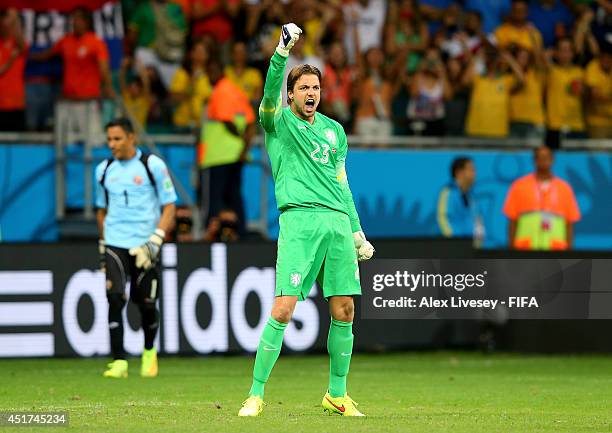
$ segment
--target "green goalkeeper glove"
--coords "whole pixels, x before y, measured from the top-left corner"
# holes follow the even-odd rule
[[[135,257],[135,263],[137,267],[147,270],[155,266],[159,258],[161,248],[165,235],[164,230],[157,228],[146,243],[138,247],[131,248],[128,253]]]

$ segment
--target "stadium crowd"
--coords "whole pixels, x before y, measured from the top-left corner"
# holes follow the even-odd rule
[[[135,118],[151,132],[192,131],[201,127],[211,93],[210,67],[223,66],[223,74],[245,93],[254,108],[258,105],[268,60],[275,47],[281,23],[296,22],[305,32],[292,53],[286,70],[299,63],[311,63],[323,71],[321,111],[340,121],[348,131],[361,136],[383,137],[393,135],[516,137],[544,138],[551,147],[558,147],[559,136],[612,138],[612,0],[458,0],[352,0],[302,0],[298,1],[246,0],[123,0],[122,5],[125,23],[124,58],[120,68],[108,74],[108,51],[93,32],[91,16],[84,8],[72,12],[72,31],[45,52],[29,53],[21,31],[18,12],[3,10],[0,26],[0,130],[30,129],[39,130],[51,127],[54,99],[83,100],[120,96]],[[27,64],[60,56],[64,66],[62,91],[53,92],[53,83],[43,77],[23,76]]]

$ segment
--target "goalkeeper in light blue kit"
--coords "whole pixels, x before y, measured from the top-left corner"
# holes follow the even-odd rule
[[[97,219],[100,236],[99,243],[100,265],[106,276],[106,293],[109,304],[108,314],[111,349],[113,360],[104,373],[104,377],[121,379],[128,377],[128,363],[123,343],[123,323],[122,312],[127,302],[125,286],[130,279],[130,299],[140,310],[144,335],[144,345],[140,373],[142,377],[152,378],[158,376],[158,361],[154,342],[159,326],[159,313],[155,304],[160,294],[160,252],[165,233],[174,225],[176,193],[165,163],[159,157],[143,153],[136,145],[136,137],[131,121],[119,117],[106,125],[107,141],[113,157],[100,163],[96,169],[96,193]]]
[[[316,112],[320,99],[321,72],[311,65],[301,65],[291,69],[287,82],[288,108],[282,109],[281,87],[288,54],[302,32],[294,23],[282,25],[280,41],[270,62],[260,109],[260,121],[265,131],[265,144],[271,160],[277,204],[280,211],[275,300],[270,317],[261,336],[255,361],[252,386],[249,395],[239,412],[239,416],[258,416],[263,410],[264,387],[281,350],[284,331],[291,318],[297,302],[306,298],[315,280],[321,285],[332,316],[327,345],[330,356],[330,376],[328,390],[322,401],[323,409],[330,414],[349,416],[363,416],[346,392],[346,385],[353,345],[352,323],[354,314],[353,296],[361,294],[357,260],[369,260],[375,251],[362,231],[345,172],[345,162],[348,148],[345,132],[338,122]]]

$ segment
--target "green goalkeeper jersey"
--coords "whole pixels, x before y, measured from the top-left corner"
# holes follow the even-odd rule
[[[345,164],[348,148],[346,134],[339,123],[320,113],[315,113],[313,124],[299,118],[288,107],[282,108],[281,88],[287,59],[275,52],[271,59],[265,82],[264,93],[259,109],[260,121],[265,131],[265,145],[270,158],[275,186],[275,194],[278,208],[281,212],[293,208],[303,208],[316,210],[328,209],[348,214],[353,232],[361,230],[359,219],[348,183],[345,168]]]

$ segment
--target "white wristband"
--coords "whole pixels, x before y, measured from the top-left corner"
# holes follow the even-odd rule
[[[163,243],[166,234],[164,230],[160,228],[156,228],[156,229],[149,239],[150,241],[160,245]]]

